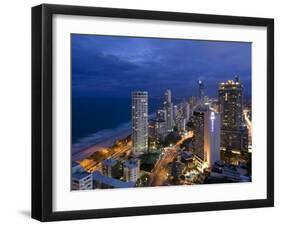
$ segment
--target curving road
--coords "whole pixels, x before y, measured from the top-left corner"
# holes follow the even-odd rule
[[[177,149],[179,148],[180,144],[182,144],[185,140],[190,138],[193,136],[193,132],[189,132],[187,135],[183,136],[182,137],[174,146],[166,148],[164,148],[164,155],[158,160],[153,169],[151,173],[150,186],[159,186],[163,185],[168,178],[168,164],[175,159],[178,155]]]

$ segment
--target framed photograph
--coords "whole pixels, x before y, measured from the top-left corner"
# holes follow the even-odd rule
[[[264,207],[274,206],[274,19],[152,11],[43,4],[32,8],[32,217],[41,221],[47,221],[125,216]]]

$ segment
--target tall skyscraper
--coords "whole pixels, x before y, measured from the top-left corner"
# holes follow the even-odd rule
[[[197,105],[197,97],[193,96],[190,96],[188,100],[189,105],[190,109],[190,115],[192,115]]]
[[[165,110],[161,109],[160,108],[157,112],[157,120],[164,121],[168,120],[167,119],[167,112]]]
[[[186,121],[187,123],[186,118],[181,118],[178,122],[177,127],[179,131],[186,131]]]
[[[193,115],[194,131],[193,141],[194,143],[194,155],[197,160],[201,163],[202,163],[205,161],[206,161],[204,153],[204,111],[200,111],[196,110],[198,111],[194,111]]]
[[[208,165],[208,167],[212,167],[213,166],[215,162],[220,160],[220,135],[221,137],[220,122],[221,124],[220,114],[210,110],[209,110],[205,113],[204,120],[204,147],[205,159]]]
[[[173,107],[173,119],[176,124],[176,122],[177,120],[180,115],[179,114],[179,106],[175,105]]]
[[[183,111],[184,118],[185,118],[187,122],[189,121],[190,117],[190,104],[188,102],[184,102]]]
[[[202,80],[200,80],[198,81],[199,87],[199,99],[202,100],[204,99],[204,84]]]
[[[153,120],[150,120],[149,125],[149,135],[152,137],[158,139],[156,140],[161,140],[165,139],[165,138],[168,134],[166,126],[166,121],[157,119]]]
[[[169,103],[173,102],[171,101],[172,99],[171,94],[171,90],[169,89],[167,89],[164,95],[165,97],[165,102]]]
[[[148,151],[148,92],[140,91],[136,91],[132,93],[132,133],[133,151],[133,155],[138,156]]]
[[[173,109],[173,104],[171,100],[172,100],[171,92],[172,91],[168,89],[167,91],[166,89],[165,95],[164,93],[165,99],[163,108],[165,109],[166,113],[167,121],[166,119],[167,125],[167,129],[168,131],[172,131],[174,126]]]
[[[202,166],[211,167],[215,162],[220,160],[220,114],[213,111],[209,109],[205,108],[206,109],[198,109],[194,113],[194,154],[196,158],[202,165]]]
[[[225,149],[234,150],[240,151],[244,149],[244,144],[243,140],[245,129],[242,125],[243,116],[242,112],[243,104],[243,87],[238,77],[236,76],[235,81],[229,80],[226,82],[220,83],[219,88],[218,96],[219,106],[219,110],[221,114],[221,147]]]

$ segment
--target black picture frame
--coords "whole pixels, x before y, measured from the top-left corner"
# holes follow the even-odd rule
[[[203,211],[236,209],[264,207],[270,207],[274,206],[274,19],[230,16],[196,14],[170,12],[135,10],[127,9],[72,6],[43,4],[32,8],[32,218],[42,221],[71,220],[76,219],[118,217],[128,216],[158,214]],[[56,14],[124,18],[189,22],[219,24],[236,25],[259,26],[267,28],[267,140],[267,198],[255,200],[216,202],[188,204],[178,204],[123,208],[98,209],[92,210],[78,210],[58,212],[53,212],[52,207],[53,198],[52,189],[52,99],[53,98],[52,89],[52,17]]]

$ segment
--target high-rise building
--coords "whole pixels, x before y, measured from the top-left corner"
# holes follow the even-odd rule
[[[173,102],[170,100],[172,100],[171,91],[170,89],[167,89],[164,95],[165,97],[165,102],[169,103]]]
[[[176,122],[178,119],[180,115],[179,114],[179,107],[176,105],[174,105],[173,108],[173,119],[175,123],[176,123]]]
[[[129,182],[136,182],[138,179],[140,175],[140,164],[139,159],[133,158],[135,159],[130,159],[125,162],[124,165],[124,177],[125,181]]]
[[[187,123],[186,118],[182,118],[178,120],[178,122],[177,127],[179,131],[186,131],[186,121]]]
[[[202,100],[204,99],[204,84],[202,80],[200,80],[198,81],[199,87],[199,99]]]
[[[221,114],[221,147],[224,149],[240,151],[244,149],[243,139],[245,131],[242,124],[243,116],[242,112],[243,104],[243,87],[238,77],[236,76],[235,81],[229,80],[226,82],[220,83],[219,88],[218,98],[219,104],[219,110]]]
[[[204,111],[195,111],[193,114],[194,134],[193,132],[194,151],[194,155],[202,164],[205,160],[206,161],[204,153]]]
[[[112,172],[113,174],[114,167],[117,163],[117,161],[113,159],[109,158],[105,160],[102,163],[102,174],[109,177],[112,177]]]
[[[186,120],[188,122],[190,118],[190,104],[188,102],[184,102],[183,112],[183,116]]]
[[[221,137],[220,122],[221,124],[220,114],[210,110],[209,110],[205,113],[204,120],[204,147],[205,159],[208,165],[208,167],[213,167],[214,163],[220,160],[220,135]]]
[[[161,120],[157,119],[153,120],[150,120],[149,123],[149,136],[150,136],[157,139],[158,140],[164,140],[165,138],[168,134],[167,130],[166,121]]]
[[[167,118],[166,123],[167,121],[167,130],[169,131],[173,131],[174,124],[173,111],[173,104],[171,100],[172,99],[171,94],[171,90],[167,89],[164,95],[165,97],[164,105],[163,103],[163,108],[166,112],[166,116]]]
[[[148,93],[146,92],[141,91],[137,91],[132,93],[132,133],[133,151],[133,155],[138,156],[148,151]]]
[[[167,114],[166,110],[160,109],[157,111],[157,120],[162,121],[166,121],[167,119]]]
[[[194,110],[195,110],[195,109],[197,105],[197,98],[194,96],[190,96],[188,101],[190,109],[190,115],[192,115]]]
[[[195,130],[194,128],[194,154],[197,160],[204,166],[211,167],[215,162],[220,160],[220,114],[213,111],[209,109],[198,109],[194,113],[194,118],[193,116]]]

